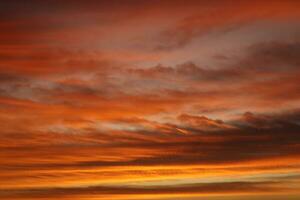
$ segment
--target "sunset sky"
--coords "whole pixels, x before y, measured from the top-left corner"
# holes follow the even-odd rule
[[[7,200],[225,200],[300,200],[300,1],[290,0],[105,0],[1,0],[0,8],[0,199]]]

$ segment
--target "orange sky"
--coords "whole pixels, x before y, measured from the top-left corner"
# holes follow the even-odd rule
[[[213,0],[207,1],[151,0],[113,0],[109,1],[83,0],[12,0],[0,1],[0,199],[11,200],[59,199],[66,200],[141,200],[266,200],[300,200],[300,16],[300,1],[291,0],[279,1]]]

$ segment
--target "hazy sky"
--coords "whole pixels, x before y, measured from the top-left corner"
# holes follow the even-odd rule
[[[273,0],[197,0],[106,0],[7,0],[0,3],[0,199],[11,200],[59,199],[66,200],[273,200],[300,200],[300,1],[294,0],[277,1]]]

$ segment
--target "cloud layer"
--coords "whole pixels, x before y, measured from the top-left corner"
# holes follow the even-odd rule
[[[187,1],[93,1],[16,1],[0,2],[0,195],[0,199],[148,199],[195,199],[202,198],[207,200],[284,198],[290,200],[299,198],[300,154],[300,72],[299,3],[295,1]]]

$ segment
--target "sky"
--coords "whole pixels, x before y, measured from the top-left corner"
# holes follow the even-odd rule
[[[300,198],[300,0],[267,0],[263,1],[249,0],[148,0],[81,0],[8,0],[0,3],[0,199],[11,200],[184,200],[296,200]]]

